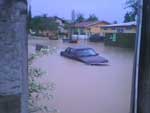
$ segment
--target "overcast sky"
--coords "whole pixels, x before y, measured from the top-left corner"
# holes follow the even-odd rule
[[[48,16],[58,16],[62,18],[69,19],[71,19],[71,11],[74,9],[78,14],[78,12],[82,13],[85,17],[88,17],[89,14],[93,14],[94,13],[99,19],[100,20],[104,20],[110,22],[116,21],[121,22],[123,21],[124,15],[126,11],[124,8],[125,6],[125,1],[127,0],[30,0],[30,3],[32,7],[32,15],[35,16],[35,15],[48,14]]]

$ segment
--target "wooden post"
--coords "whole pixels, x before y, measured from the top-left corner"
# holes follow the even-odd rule
[[[27,31],[26,26],[27,22],[27,4],[26,0],[0,0],[0,113],[28,113],[28,97],[27,68]]]

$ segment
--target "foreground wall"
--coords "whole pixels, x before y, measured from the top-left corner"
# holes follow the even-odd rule
[[[143,14],[142,27],[141,32],[142,30],[141,37],[141,41],[140,58],[139,72],[139,76],[138,83],[139,81],[138,88],[138,105],[137,103],[138,110],[137,108],[138,113],[150,113],[150,0],[144,0],[143,3],[144,3],[143,10]]]
[[[150,113],[150,0],[138,0],[138,17],[137,24],[138,22],[137,37],[136,44],[135,61],[134,65],[133,82],[131,104],[131,112],[129,113]]]
[[[26,26],[27,6],[26,0],[0,0],[0,113],[28,113],[27,106],[27,97],[28,93],[27,86],[27,39]]]

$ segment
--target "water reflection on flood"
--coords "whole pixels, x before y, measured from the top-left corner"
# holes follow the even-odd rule
[[[35,45],[38,44],[48,45],[50,47],[57,47],[57,52],[47,56],[40,58],[36,61],[34,65],[43,69],[47,71],[48,74],[43,77],[42,80],[44,82],[52,81],[56,84],[55,97],[52,104],[57,107],[60,113],[129,113],[130,101],[131,86],[133,58],[133,50],[124,49],[120,48],[112,47],[106,47],[101,43],[91,43],[84,41],[77,44],[71,44],[65,43],[63,44],[61,40],[57,41],[41,40],[29,40],[29,53],[35,52]],[[109,66],[89,66],[85,64],[59,56],[59,52],[69,46],[78,46],[82,45],[94,48],[101,55],[105,57],[109,60]]]

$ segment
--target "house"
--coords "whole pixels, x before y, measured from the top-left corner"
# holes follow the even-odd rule
[[[42,31],[43,36],[45,36],[49,38],[50,39],[57,40],[58,38],[58,37],[57,33],[58,35],[57,31],[44,30],[46,31]]]
[[[65,24],[66,21],[63,19],[59,17],[55,16],[56,17],[53,17],[55,21],[58,25],[58,27],[61,33],[62,32],[63,32]]]
[[[58,27],[59,31],[57,32],[59,32],[59,36],[60,38],[64,38],[68,37],[68,31],[69,30],[65,29],[65,25],[69,23],[65,20],[59,17],[55,16],[54,18],[56,23],[58,23]]]
[[[67,22],[63,19],[56,16],[52,17],[46,17],[48,18],[44,20],[48,23],[49,21],[50,27],[45,29],[46,30],[39,30],[38,33],[40,36],[47,37],[50,39],[57,39],[62,37],[66,37],[68,35],[68,31],[65,29],[65,25]]]
[[[134,48],[135,43],[136,31],[136,22],[134,21],[132,22],[131,22],[116,24],[106,25],[101,27],[102,31],[105,36],[105,40],[104,41],[105,45],[110,45],[117,46],[121,47]]]
[[[103,26],[111,24],[105,21],[98,21],[100,22],[91,23],[93,24],[89,25],[89,27],[91,35],[98,34],[101,36],[103,36],[104,35],[101,28]]]
[[[77,23],[72,26],[72,37],[75,37],[81,39],[88,39],[91,35],[98,34],[102,36],[103,36],[102,29],[101,31],[101,26],[108,25],[109,25],[109,23],[105,21],[98,21],[96,22],[85,22]]]

